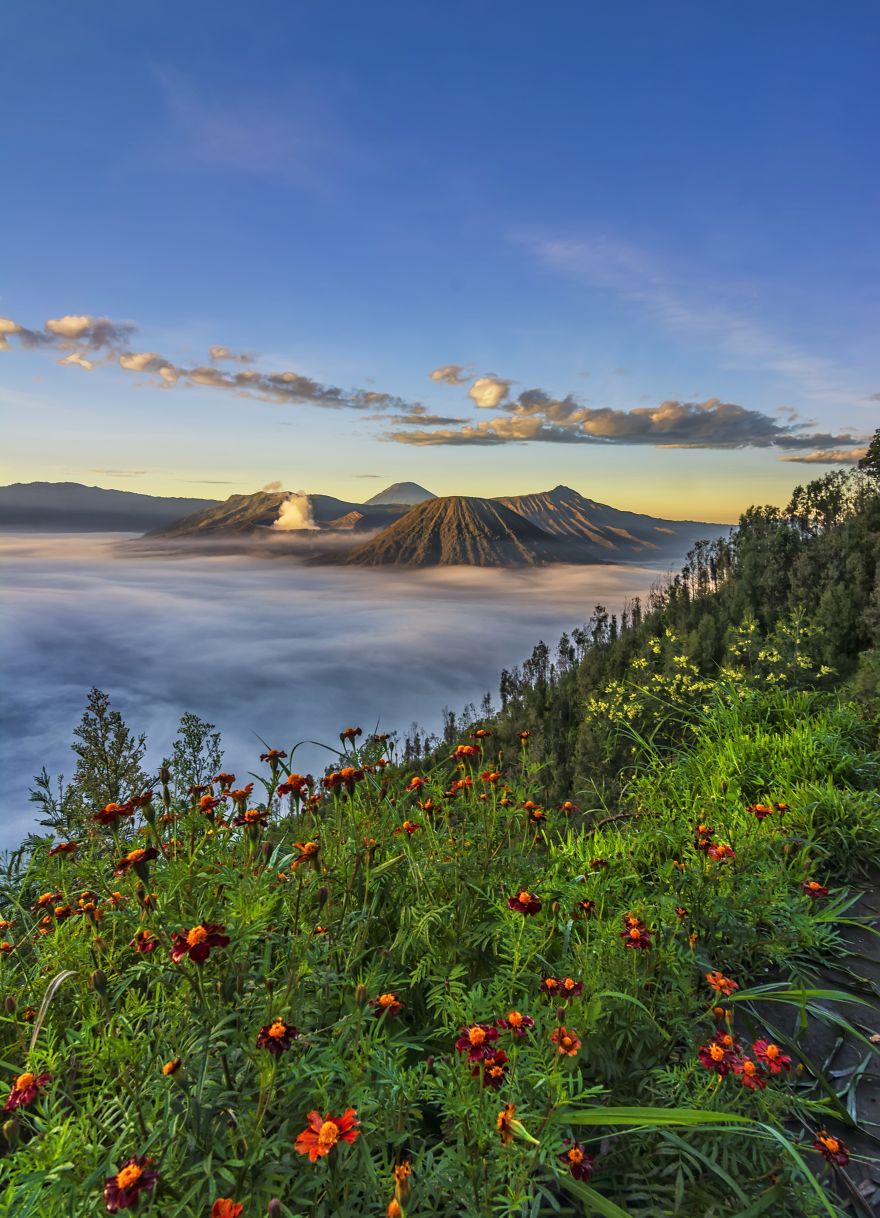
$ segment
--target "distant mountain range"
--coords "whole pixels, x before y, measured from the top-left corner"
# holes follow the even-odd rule
[[[70,483],[33,482],[16,484],[0,487],[0,526],[59,531],[122,531],[139,532],[169,525],[183,516],[212,506],[216,501],[197,498],[161,497]]]
[[[596,502],[563,485],[538,494],[490,499],[465,496],[437,497],[416,483],[396,483],[361,504],[325,495],[271,491],[231,496],[223,502],[155,497],[70,484],[32,483],[0,488],[0,525],[77,530],[120,530],[141,532],[149,540],[216,540],[290,535],[310,541],[311,561],[357,565],[420,567],[442,565],[513,566],[553,563],[666,562],[681,559],[697,540],[723,534],[729,526],[693,521],[677,521],[624,511]],[[354,535],[350,547],[342,541],[348,532]],[[355,545],[358,533],[369,535]]]

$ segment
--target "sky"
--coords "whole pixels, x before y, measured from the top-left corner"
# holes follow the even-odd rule
[[[673,517],[733,521],[751,502],[784,502],[795,484],[853,463],[880,422],[880,249],[877,245],[880,11],[874,0],[745,2],[724,10],[703,1],[531,4],[512,0],[450,0],[445,5],[264,0],[259,6],[189,0],[183,5],[7,0],[0,56],[0,158],[0,399],[4,439],[0,481],[67,480],[150,493],[222,498],[272,483],[361,501],[391,481],[415,480],[437,494],[520,495],[564,483],[613,506]]]

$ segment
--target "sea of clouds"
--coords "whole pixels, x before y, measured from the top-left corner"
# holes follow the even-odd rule
[[[0,847],[13,847],[34,823],[34,808],[27,798],[32,777],[44,764],[51,773],[73,774],[70,739],[92,684],[107,691],[132,728],[149,734],[149,763],[155,767],[168,750],[182,712],[193,711],[216,725],[223,735],[226,767],[242,774],[255,767],[262,739],[285,750],[301,739],[336,745],[341,728],[406,732],[414,722],[436,731],[444,706],[458,710],[490,690],[496,699],[500,669],[521,662],[540,638],[554,645],[562,631],[585,622],[597,601],[618,612],[627,597],[645,593],[662,572],[638,566],[586,566],[517,570],[442,569],[399,571],[305,565],[291,555],[186,548],[147,551],[120,535],[36,535],[1,533],[3,702],[0,711],[0,772],[3,789]],[[332,755],[311,744],[296,752],[296,768],[320,773]]]

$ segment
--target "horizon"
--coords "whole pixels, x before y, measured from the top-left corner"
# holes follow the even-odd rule
[[[0,468],[3,481],[74,481],[153,494],[216,497],[278,480],[294,486],[308,480],[349,502],[369,498],[363,487],[410,479],[447,494],[510,495],[512,488],[570,484],[599,501],[674,519],[735,520],[751,503],[785,504],[796,484],[857,461],[880,415],[874,244],[876,91],[873,82],[880,11],[859,1],[829,23],[825,5],[745,9],[730,21],[687,0],[660,11],[561,10],[529,21],[526,6],[482,6],[463,19],[384,4],[370,11],[268,3],[259,22],[198,0],[175,15],[174,38],[155,48],[150,15],[88,1],[74,10],[10,6],[6,45],[40,45],[40,60],[8,56],[0,96],[19,118],[4,135],[11,175],[0,208],[11,242],[0,292],[0,374],[8,443]],[[80,139],[58,144],[59,113]],[[527,88],[508,68],[529,64]],[[718,86],[748,78],[749,90]]]

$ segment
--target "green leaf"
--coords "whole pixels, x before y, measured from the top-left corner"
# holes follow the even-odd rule
[[[699,1109],[626,1106],[602,1106],[596,1105],[577,1111],[566,1109],[561,1110],[565,1121],[573,1125],[613,1125],[639,1127],[685,1126],[701,1124],[754,1124],[749,1118],[735,1113]]]
[[[631,1218],[630,1214],[595,1190],[592,1186],[572,1178],[560,1179],[560,1183],[564,1190],[583,1201],[587,1207],[585,1213],[596,1213],[606,1218]]]

